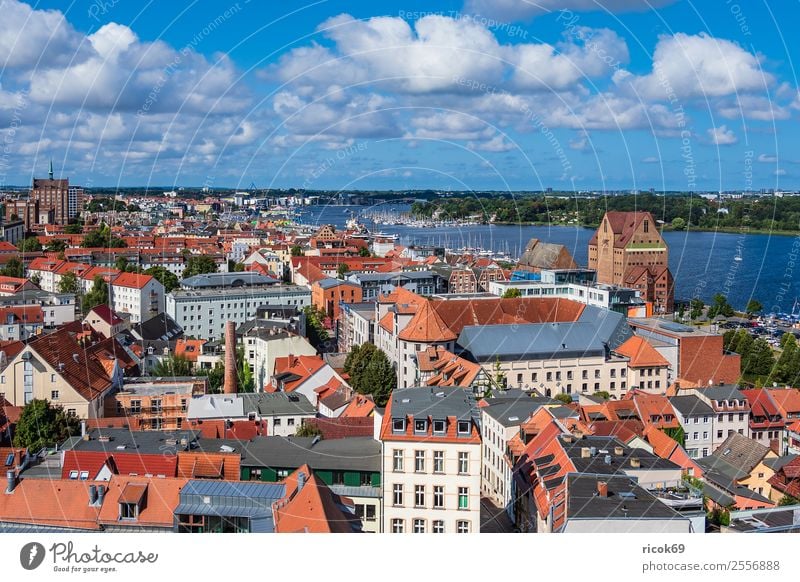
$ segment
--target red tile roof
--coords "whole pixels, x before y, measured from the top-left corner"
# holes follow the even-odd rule
[[[134,452],[117,452],[68,450],[64,452],[64,458],[61,475],[63,479],[68,479],[71,471],[88,471],[90,480],[96,478],[99,471],[107,465],[113,474],[124,475],[136,475],[143,476],[147,475],[172,477],[176,476],[177,466],[177,457],[173,455],[145,454]]]
[[[632,336],[622,344],[615,349],[614,351],[630,359],[629,365],[634,368],[645,367],[664,367],[669,366],[669,362],[646,340],[638,336]]]
[[[180,497],[180,492],[189,480],[180,478],[150,478],[116,475],[106,484],[107,489],[102,507],[99,514],[98,521],[104,525],[111,525],[119,523],[119,503],[124,502],[129,503],[141,498],[144,502],[140,506],[136,520],[130,521],[126,520],[125,526],[154,527],[168,528],[174,524],[173,510],[179,505]]]
[[[325,483],[313,474],[307,465],[303,465],[283,481],[286,487],[286,496],[273,504],[273,512],[275,523],[275,532],[280,533],[352,533],[355,522],[354,514],[346,514],[339,508],[341,504],[352,505],[352,501],[334,494]],[[305,482],[301,486],[299,481],[301,473]]]
[[[113,285],[117,287],[122,287],[142,289],[153,280],[153,276],[149,275],[125,272],[116,277],[113,281]]]
[[[107,305],[104,304],[93,307],[90,313],[94,313],[103,321],[107,324],[113,326],[123,323],[123,321],[112,308]]]
[[[372,436],[374,431],[374,417],[340,417],[336,418],[322,418],[304,419],[304,423],[314,426],[320,430],[324,439],[329,440],[344,438],[364,436]]]
[[[88,481],[37,479],[22,479],[16,486],[12,493],[0,495],[0,521],[14,523],[64,527],[87,530],[100,530],[98,522],[100,507],[89,505],[89,487],[92,483]]]

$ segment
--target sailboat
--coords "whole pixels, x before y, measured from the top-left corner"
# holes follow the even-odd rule
[[[734,258],[734,261],[740,262],[743,260],[741,252],[741,247],[738,247],[737,249],[737,253]]]

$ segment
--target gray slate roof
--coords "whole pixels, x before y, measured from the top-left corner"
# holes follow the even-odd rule
[[[567,478],[567,518],[572,519],[651,519],[684,520],[687,519],[660,501],[648,491],[637,485],[633,479],[625,476],[605,476],[570,474]],[[608,484],[608,497],[602,497],[598,495],[598,480]]]
[[[261,416],[296,415],[304,415],[315,416],[316,410],[304,394],[289,394],[281,392],[275,393],[244,393],[239,395],[243,402],[243,413],[258,412]]]
[[[677,410],[683,417],[706,416],[712,416],[714,412],[712,408],[698,397],[693,394],[688,396],[677,396],[668,399],[675,410]]]
[[[197,289],[213,287],[237,287],[259,285],[276,284],[280,282],[277,279],[253,272],[234,272],[230,273],[210,273],[195,275],[182,280],[180,283],[182,287]]]
[[[718,484],[725,486],[728,491],[734,482],[747,476],[770,451],[769,447],[761,444],[754,440],[737,433],[732,433],[710,456],[696,460],[706,472],[706,477]]]

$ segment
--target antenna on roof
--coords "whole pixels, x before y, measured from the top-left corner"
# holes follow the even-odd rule
[[[49,179],[52,180],[54,179],[53,163],[51,158],[50,160],[49,167]]]

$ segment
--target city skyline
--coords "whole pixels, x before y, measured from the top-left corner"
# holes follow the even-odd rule
[[[273,8],[246,1],[159,7],[160,16],[125,2],[101,2],[61,11],[57,2],[26,3],[4,0],[0,56],[0,185],[24,185],[43,175],[52,157],[56,174],[84,186],[191,186],[372,190],[599,190],[714,191],[800,188],[800,160],[794,157],[799,99],[793,63],[796,52],[776,23],[791,21],[798,9],[783,4],[762,12],[729,2],[700,13],[689,2],[660,0],[644,11],[639,3],[617,0],[596,11],[596,2],[565,0],[533,3],[482,0],[393,3],[378,10],[364,2],[333,2]]]

